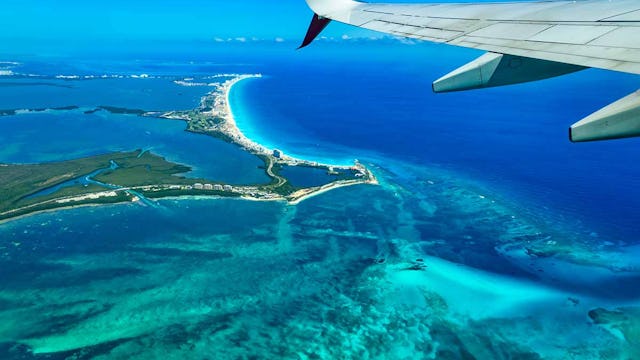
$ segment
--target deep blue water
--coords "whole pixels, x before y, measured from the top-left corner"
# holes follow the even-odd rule
[[[284,150],[313,158],[330,158],[348,162],[357,157],[380,156],[406,160],[418,164],[442,166],[487,184],[511,198],[523,198],[528,207],[539,213],[551,212],[553,217],[562,216],[570,226],[580,223],[596,232],[605,231],[619,240],[636,241],[640,232],[640,171],[635,160],[640,154],[640,140],[634,139],[573,145],[568,141],[567,129],[574,122],[640,87],[640,82],[636,76],[604,71],[592,70],[540,82],[493,89],[447,94],[433,94],[430,89],[431,81],[472,59],[476,53],[451,47],[419,45],[410,57],[404,48],[398,51],[403,57],[393,60],[383,57],[377,61],[350,57],[346,62],[339,53],[334,61],[315,62],[293,56],[270,68],[265,78],[244,83],[239,88],[253,135]]]
[[[433,80],[480,54],[474,51],[439,45],[390,46],[384,51],[372,44],[357,44],[349,47],[320,43],[308,50],[295,52],[281,47],[254,49],[258,56],[247,47],[212,53],[183,49],[180,54],[145,54],[132,61],[124,55],[107,60],[47,59],[28,58],[12,70],[18,73],[44,75],[50,77],[60,74],[96,75],[115,74],[125,76],[144,73],[160,78],[68,81],[47,79],[12,80],[8,82],[43,82],[48,85],[0,87],[0,108],[13,108],[43,103],[52,106],[103,104],[148,109],[186,108],[197,104],[198,96],[209,89],[178,87],[170,79],[230,72],[260,72],[266,76],[240,83],[233,92],[232,105],[239,124],[247,134],[268,146],[316,160],[349,164],[356,158],[384,161],[390,158],[457,171],[462,177],[477,181],[521,206],[520,210],[586,233],[605,233],[608,239],[635,242],[639,233],[640,173],[634,161],[639,153],[637,139],[571,145],[567,138],[567,126],[594,111],[637,89],[640,84],[636,76],[604,71],[592,70],[535,83],[452,94],[433,94],[430,87]],[[34,134],[48,135],[28,125],[19,132],[3,131],[5,147],[1,161],[26,162],[57,159],[101,152],[104,147],[94,145],[100,129],[77,125],[67,133],[82,133],[87,145],[78,137],[62,137],[60,142],[43,141]],[[243,156],[229,148],[233,156],[214,156],[215,151],[194,155],[202,147],[189,144],[199,143],[198,136],[176,137],[169,135],[183,124],[164,124],[163,142],[172,143],[169,157],[191,163],[200,171],[215,171],[199,165]],[[106,133],[126,143],[108,149],[153,146],[143,140],[150,123],[143,121],[135,134],[120,136],[121,126]],[[247,158],[247,168],[238,168],[237,175],[250,173],[255,163]],[[7,129],[21,126],[6,118],[2,122]],[[28,152],[24,151],[27,142],[39,144]],[[113,90],[104,98],[103,86]],[[181,139],[190,139],[184,147]],[[52,115],[32,115],[43,118]]]
[[[317,169],[305,167],[286,167],[279,173],[288,179],[293,186],[300,187],[311,187],[320,186],[328,183],[335,179],[335,176],[328,174],[327,170],[323,169]]]
[[[17,73],[44,75],[44,79],[9,79],[0,88],[0,108],[77,105],[94,106],[99,104],[148,109],[188,108],[195,105],[206,87],[184,88],[171,83],[172,79],[232,72],[261,72],[265,77],[241,82],[233,91],[232,106],[238,122],[248,136],[287,153],[321,161],[349,164],[357,157],[384,164],[386,158],[452,170],[485,186],[544,222],[563,224],[576,232],[604,234],[608,240],[635,242],[640,231],[637,209],[640,205],[640,172],[634,161],[639,153],[637,139],[571,145],[567,138],[567,128],[574,122],[640,87],[636,76],[605,71],[592,70],[540,82],[493,89],[447,94],[432,94],[430,82],[478,55],[475,51],[437,45],[422,44],[411,46],[391,45],[392,51],[381,51],[370,43],[351,46],[322,43],[298,53],[281,47],[260,49],[260,57],[245,47],[217,53],[146,54],[148,60],[130,60],[124,55],[106,60],[57,58],[48,60],[28,58],[12,70]],[[49,161],[135,147],[165,150],[169,158],[195,165],[197,175],[207,174],[223,180],[255,175],[256,183],[265,179],[253,168],[260,164],[236,149],[189,134],[174,135],[183,124],[139,119],[130,127],[129,117],[111,116],[115,121],[77,115],[75,122],[56,115],[28,115],[42,125],[45,121],[61,134],[47,132],[11,117],[2,119],[0,137],[5,145],[0,161],[13,162]],[[114,75],[149,74],[153,79],[61,80],[50,78],[59,74]],[[230,174],[205,165],[215,163],[229,164]],[[95,139],[106,136],[108,145],[96,145]],[[39,82],[38,86],[14,86],[22,82]],[[100,90],[109,87],[108,96]],[[86,119],[97,122],[88,126]],[[102,131],[105,124],[113,128]]]
[[[102,105],[151,111],[185,110],[196,107],[199,103],[199,98],[211,89],[204,87],[185,87],[174,84],[170,81],[179,77],[164,77],[160,78],[132,79],[98,79],[64,80],[52,78],[33,78],[4,80],[0,84],[0,109],[14,109],[51,108],[69,106],[89,107]],[[109,89],[108,96],[103,93],[105,88]]]
[[[596,358],[604,352],[622,360],[638,347],[588,320],[591,309],[638,306],[639,237],[638,139],[586,144],[569,144],[566,128],[573,122],[639,87],[637,77],[595,70],[533,84],[455,94],[433,95],[429,82],[479,54],[471,51],[427,45],[369,48],[369,43],[347,48],[327,42],[306,51],[278,50],[150,55],[148,59],[26,59],[14,71],[45,76],[41,79],[2,79],[0,108],[115,105],[153,110],[192,107],[206,88],[179,88],[170,81],[175,78],[234,72],[265,74],[264,78],[242,81],[232,93],[232,107],[241,128],[254,140],[288,153],[323,162],[351,163],[356,157],[376,171],[382,185],[338,189],[295,205],[224,199],[160,200],[153,206],[134,204],[75,209],[41,214],[0,224],[0,357],[14,359],[79,357],[135,358],[242,358],[250,356],[274,358],[327,357],[414,358],[414,354],[472,354],[478,358],[547,358],[563,358],[569,349],[579,358]],[[0,162],[14,163],[55,161],[113,151],[143,148],[196,168],[192,174],[238,183],[266,181],[259,160],[220,140],[184,132],[184,122],[112,114],[71,111],[0,117]],[[66,81],[51,78],[58,74],[106,74],[147,74],[160,78]],[[292,170],[292,180],[308,185],[316,179],[300,169]],[[15,82],[45,81],[48,85],[15,86]],[[407,271],[418,262],[428,266],[424,271]],[[638,321],[631,309],[623,321]]]

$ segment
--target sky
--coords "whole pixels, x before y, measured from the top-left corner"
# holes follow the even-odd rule
[[[37,53],[46,49],[79,48],[141,44],[157,44],[181,42],[247,42],[255,40],[277,42],[287,41],[298,42],[304,37],[312,15],[304,0],[110,0],[106,1],[86,0],[2,0],[0,7],[0,55],[13,52]],[[335,38],[380,37],[378,33],[334,23],[322,35]],[[420,0],[386,0],[386,2],[420,2]],[[439,0],[439,2],[451,2],[456,0]]]
[[[107,1],[75,0],[3,0],[0,13],[0,39],[12,41],[16,39],[27,40],[48,39],[53,40],[76,39],[89,39],[102,40],[130,38],[155,40],[162,39],[200,40],[218,38],[252,37],[273,39],[278,38],[298,38],[303,36],[311,16],[311,12],[303,0],[281,0],[275,1],[253,0],[111,0]],[[338,32],[347,29],[339,26]]]
[[[0,39],[6,40],[19,39],[63,39],[72,37],[102,39],[125,37],[148,39],[166,38],[175,39],[199,39],[219,37],[299,38],[305,31],[312,14],[304,0],[279,0],[275,1],[255,0],[110,0],[106,1],[86,0],[2,0],[0,7]],[[350,29],[344,26],[334,26],[328,32],[337,35]],[[418,0],[388,0],[385,2],[421,2]],[[439,0],[439,2],[451,2],[451,0]]]

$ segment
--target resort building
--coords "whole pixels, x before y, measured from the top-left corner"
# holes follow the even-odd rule
[[[195,185],[194,183],[194,189],[198,190],[202,190],[204,187],[204,185],[200,183],[196,183]]]

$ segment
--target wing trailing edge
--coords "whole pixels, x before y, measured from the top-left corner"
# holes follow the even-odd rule
[[[349,0],[305,0],[314,13],[314,18],[301,47],[309,45],[332,20],[401,37],[406,37],[487,51],[484,55],[435,81],[432,85],[434,92],[450,92],[514,84],[545,79],[578,71],[592,67],[640,75],[640,2],[633,0],[538,1],[521,3],[430,3],[394,4],[372,3]],[[571,126],[569,133],[571,142],[596,141],[640,136],[640,90],[596,112]]]

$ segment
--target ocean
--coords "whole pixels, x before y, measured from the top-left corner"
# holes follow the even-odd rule
[[[327,156],[344,162],[371,154],[406,160],[413,163],[444,167],[524,199],[530,206],[547,207],[589,225],[623,239],[637,239],[639,219],[635,214],[640,205],[638,186],[640,175],[634,160],[638,152],[636,139],[573,145],[568,140],[568,127],[578,120],[637,89],[640,83],[635,76],[594,70],[529,84],[451,94],[433,94],[430,89],[430,82],[476,56],[467,50],[431,45],[419,45],[428,47],[417,52],[447,52],[459,55],[457,59],[445,58],[450,64],[448,69],[432,55],[429,62],[412,58],[370,60],[366,57],[345,63],[307,63],[308,59],[293,58],[272,70],[265,79],[241,85],[242,102],[247,105],[250,127],[264,142],[307,157]]]
[[[0,224],[0,357],[8,359],[194,358],[199,359],[278,358],[463,359],[538,358],[625,359],[640,355],[640,345],[634,337],[640,327],[640,244],[637,139],[572,145],[566,137],[569,124],[638,88],[637,77],[593,70],[543,82],[454,94],[431,94],[430,81],[479,55],[472,51],[434,45],[366,42],[350,44],[321,43],[305,52],[296,52],[281,44],[265,50],[233,49],[223,53],[137,54],[135,58],[6,59],[22,63],[11,68],[14,73],[37,75],[0,77],[0,109],[106,105],[148,110],[186,109],[195,106],[209,87],[180,87],[172,81],[192,77],[199,79],[222,73],[262,73],[264,78],[241,81],[232,91],[231,107],[241,130],[258,143],[310,160],[348,165],[357,159],[373,169],[381,183],[333,190],[295,205],[224,199],[166,199],[151,207],[134,204],[80,208],[36,215]],[[29,163],[62,160],[112,151],[146,149],[195,168],[189,176],[205,176],[236,183],[266,182],[259,160],[220,140],[185,132],[183,122],[115,114],[49,111],[35,114],[0,117],[0,163]],[[313,184],[316,179],[293,173],[296,182]],[[60,75],[98,78],[62,79]]]

